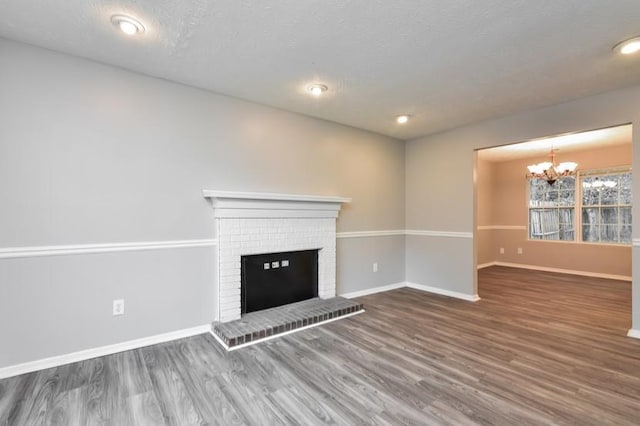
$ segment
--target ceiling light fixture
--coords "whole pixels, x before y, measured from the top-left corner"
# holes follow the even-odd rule
[[[112,15],[111,20],[112,24],[117,27],[123,32],[128,35],[133,35],[145,32],[145,27],[138,21],[128,16],[122,15]]]
[[[628,55],[640,52],[640,36],[638,36],[621,42],[614,46],[614,51],[615,51],[624,55]]]
[[[400,124],[404,124],[408,122],[410,117],[409,115],[400,115],[396,117],[396,122]]]
[[[317,97],[318,97],[328,90],[327,86],[323,84],[312,84],[307,87],[307,90],[313,95]]]
[[[549,185],[553,185],[558,178],[573,175],[576,173],[577,163],[573,162],[564,162],[557,165],[555,158],[555,153],[557,150],[552,148],[549,154],[551,161],[549,162],[544,162],[528,166],[527,178],[540,179],[546,180]]]

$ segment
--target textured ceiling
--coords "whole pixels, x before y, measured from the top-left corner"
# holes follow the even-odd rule
[[[369,130],[405,140],[470,123],[640,83],[640,58],[618,57],[610,50],[615,43],[640,34],[640,0],[352,0],[114,0],[0,0],[0,36],[95,60],[216,92]],[[115,30],[108,19],[115,13],[131,14],[143,22],[147,30],[141,37],[129,38]],[[328,84],[329,92],[318,100],[303,91],[311,80]],[[397,126],[392,117],[406,112],[414,117],[407,125]]]
[[[493,162],[509,161],[509,160],[539,156],[543,158],[546,157],[551,149],[555,149],[563,153],[619,145],[632,145],[632,124],[618,126],[576,133],[545,138],[502,146],[493,148],[483,149],[478,151],[479,158]]]

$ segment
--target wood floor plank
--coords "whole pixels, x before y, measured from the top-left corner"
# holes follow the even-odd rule
[[[563,425],[640,425],[640,341],[625,336],[631,317],[631,288],[628,282],[492,267],[479,271],[480,301],[473,303],[406,288],[359,298],[366,308],[366,313],[227,353],[207,334],[0,380],[0,425],[192,425],[296,424],[465,425],[484,424]]]
[[[180,342],[171,342],[163,348],[143,348],[142,351],[145,352],[145,359],[156,397],[165,422],[167,424],[193,425],[202,424],[203,420],[195,406],[187,390],[180,371],[176,368],[172,358],[176,351],[176,346]]]

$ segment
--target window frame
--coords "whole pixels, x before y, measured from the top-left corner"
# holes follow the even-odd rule
[[[629,204],[595,204],[583,205],[583,194],[584,188],[581,181],[582,177],[600,177],[614,175],[632,174],[632,170],[631,166],[622,166],[603,169],[594,169],[582,171],[577,177],[577,182],[579,182],[580,197],[579,198],[579,222],[580,220],[579,229],[580,229],[579,242],[583,244],[609,245],[618,246],[623,246],[632,245],[633,239],[631,238],[629,242],[625,242],[601,241],[585,241],[583,238],[583,229],[582,210],[585,208],[597,208],[599,213],[604,208],[618,208],[618,220],[616,224],[609,224],[612,225],[622,225],[620,214],[620,208],[632,208],[633,201]]]
[[[606,205],[602,204],[592,205],[583,205],[583,189],[582,181],[583,177],[590,177],[632,173],[632,169],[631,165],[625,165],[598,169],[590,169],[577,171],[574,176],[574,203],[572,206],[538,207],[531,207],[531,186],[530,181],[536,178],[530,178],[526,179],[526,184],[527,188],[526,193],[527,223],[526,227],[527,235],[527,241],[536,242],[545,242],[571,244],[582,244],[602,246],[632,246],[633,240],[626,242],[600,241],[587,241],[583,240],[583,223],[582,216],[583,208],[587,207],[598,208],[599,212],[603,207],[608,208],[622,208],[632,207],[633,199],[630,204],[616,204]],[[531,239],[531,216],[532,210],[548,209],[557,211],[561,209],[573,209],[573,230],[574,236],[573,240],[537,239]],[[618,221],[618,225],[622,223]]]

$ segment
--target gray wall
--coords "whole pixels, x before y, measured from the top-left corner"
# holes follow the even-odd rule
[[[337,260],[337,294],[343,294],[360,291],[382,286],[404,282],[405,270],[405,235],[394,235],[381,237],[347,238],[338,238],[336,250]],[[373,262],[378,264],[378,272],[373,272]]]
[[[0,201],[0,249],[27,246],[159,241],[214,238],[213,210],[200,194],[201,189],[299,193],[353,197],[353,202],[342,209],[338,221],[338,232],[404,229],[404,143],[387,137],[214,94],[65,55],[0,39]],[[205,324],[213,319],[214,247],[191,248],[0,260],[0,367]],[[343,293],[404,281],[404,237],[368,237],[365,242],[347,238],[338,242],[338,290]],[[112,299],[125,298],[126,315],[111,317]],[[378,260],[381,271],[367,280],[359,274]]]
[[[640,164],[640,137],[634,127],[640,124],[640,85],[558,105],[464,127],[443,133],[406,142],[406,225],[408,229],[442,231],[474,232],[474,150],[494,146],[529,140],[546,136],[598,128],[632,122],[634,126],[633,140],[634,164]],[[441,237],[417,236],[412,238],[421,240],[420,245],[407,238],[406,269],[407,281],[473,294],[477,286],[473,251],[468,240],[464,238],[450,238],[444,245]],[[640,277],[633,278],[633,329],[640,329]],[[636,202],[633,213],[635,238],[640,234],[640,207]],[[439,262],[426,261],[431,254],[438,251],[441,246],[448,254]],[[634,199],[640,200],[640,174],[634,174]],[[638,259],[638,247],[633,246],[634,269],[640,267]]]

